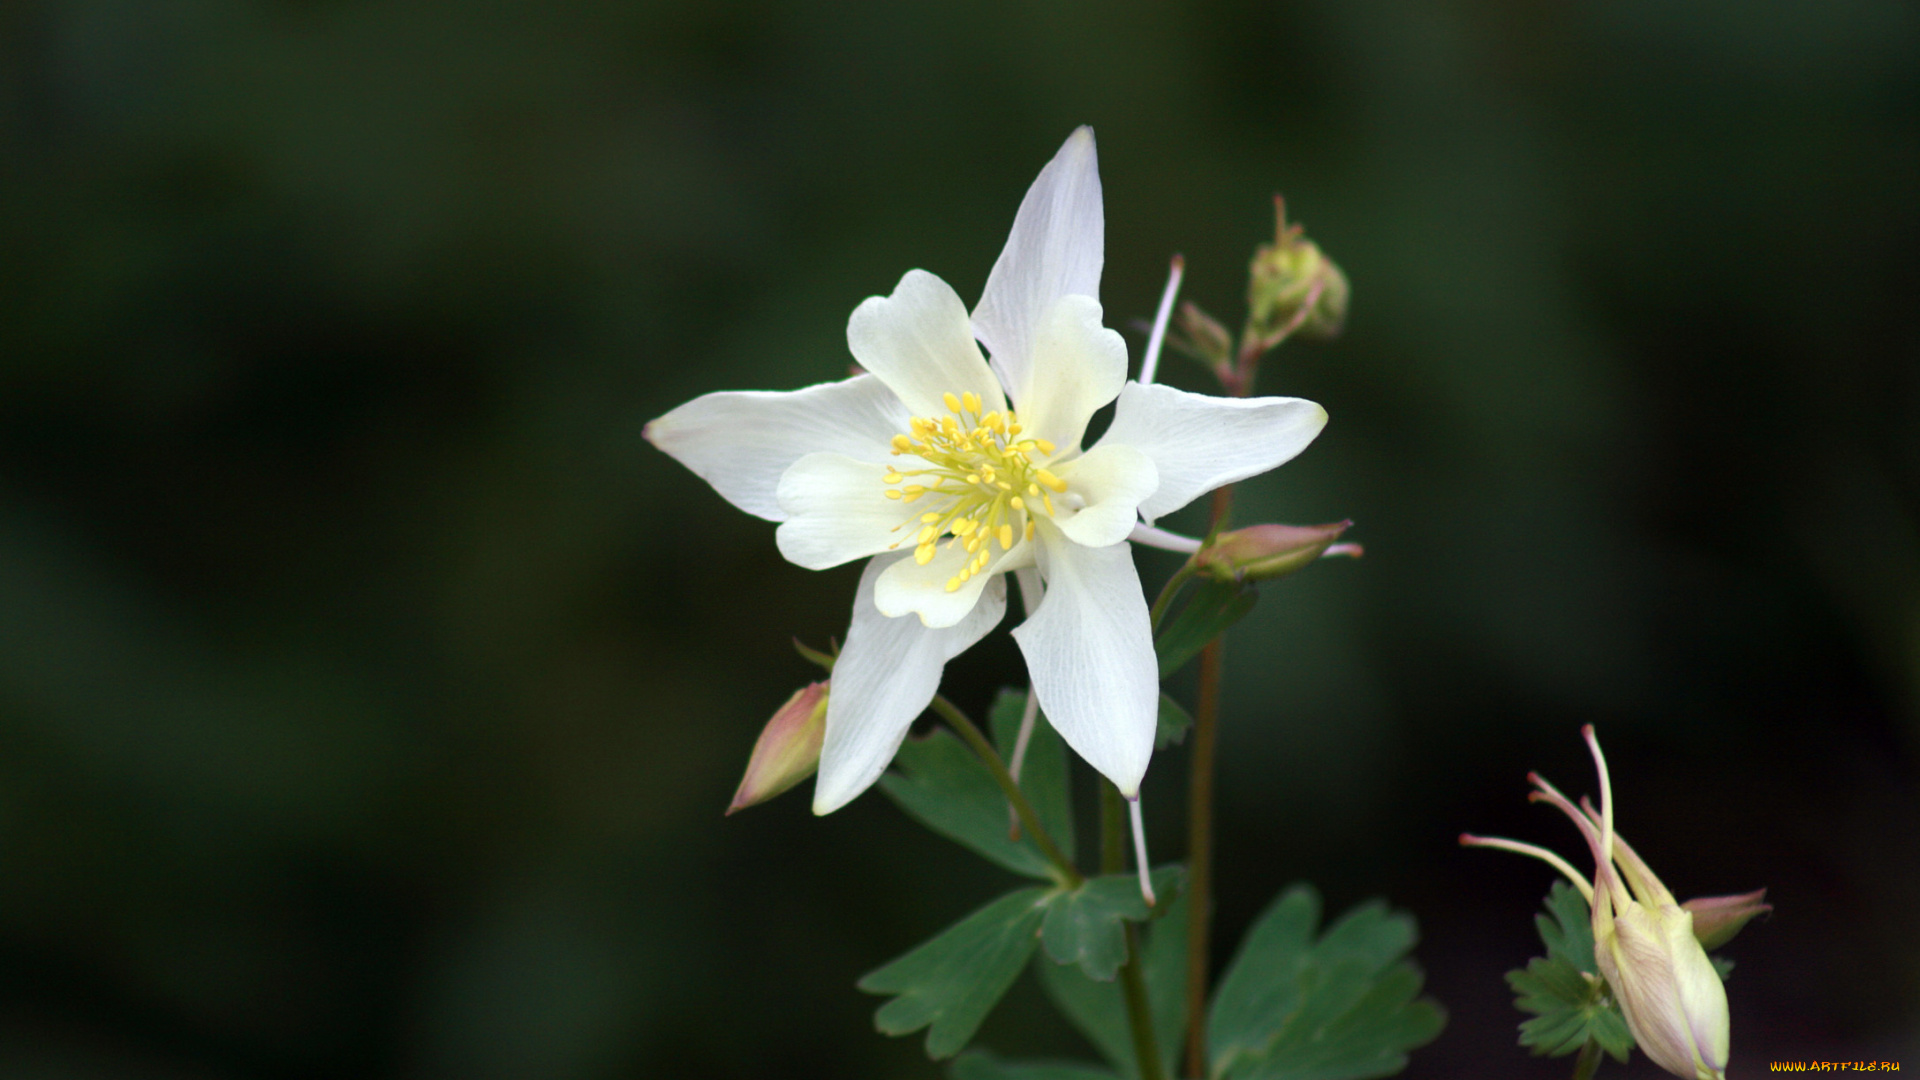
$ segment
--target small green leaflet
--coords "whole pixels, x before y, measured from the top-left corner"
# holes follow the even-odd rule
[[[1119,1080],[1113,1072],[1091,1066],[1066,1062],[1004,1062],[983,1051],[970,1051],[957,1058],[949,1072],[950,1080]]]
[[[1187,900],[1183,891],[1147,926],[1143,943],[1144,969],[1157,1045],[1163,1060],[1163,1075],[1174,1075],[1173,1062],[1181,1049],[1185,1028],[1185,1013]],[[1039,959],[1035,964],[1046,992],[1065,1016],[1126,1078],[1137,1077],[1122,991],[1117,982],[1094,982],[1080,967]]]
[[[1577,1052],[1591,1039],[1622,1064],[1635,1043],[1621,1013],[1595,966],[1590,907],[1579,891],[1564,881],[1555,881],[1545,903],[1548,914],[1536,916],[1536,926],[1549,955],[1532,959],[1525,969],[1508,972],[1506,978],[1516,995],[1516,1008],[1535,1015],[1520,1025],[1520,1043],[1537,1055],[1562,1056]]]
[[[1591,927],[1591,910],[1585,898],[1567,881],[1555,880],[1546,899],[1547,914],[1535,916],[1536,928],[1547,950],[1549,959],[1563,961],[1588,974],[1598,975],[1594,954],[1595,944]]]
[[[876,1011],[875,1027],[886,1035],[904,1035],[929,1026],[925,1050],[935,1060],[951,1057],[966,1045],[987,1015],[1005,993],[1038,945],[1037,933],[1045,916],[1049,890],[1028,887],[998,899],[900,958],[860,979],[858,988],[869,993],[898,995]]]
[[[1432,1001],[1416,999],[1423,980],[1417,968],[1404,958],[1417,938],[1412,918],[1375,901],[1355,908],[1315,939],[1322,906],[1312,887],[1298,884],[1285,892],[1252,927],[1216,991],[1208,1032],[1214,1080],[1356,1080],[1393,1075],[1406,1066],[1406,1052],[1433,1040],[1444,1025],[1444,1014]]]
[[[1200,586],[1167,628],[1160,633],[1155,643],[1159,661],[1159,674],[1163,680],[1180,669],[1216,637],[1247,614],[1256,602],[1258,593],[1252,586],[1208,580]]]
[[[1140,892],[1138,879],[1129,873],[1088,879],[1079,888],[1065,891],[1049,901],[1041,938],[1048,955],[1059,964],[1077,964],[1088,977],[1101,982],[1111,982],[1127,958],[1124,921],[1145,922],[1152,914]],[[1154,890],[1163,903],[1172,899],[1184,883],[1184,870],[1174,865],[1153,871]]]
[[[903,810],[929,828],[964,845],[1009,870],[1035,878],[1053,879],[1053,868],[1028,837],[1014,842],[1009,835],[1011,819],[1008,801],[992,775],[971,749],[943,727],[924,738],[907,740],[895,756],[896,771],[882,776],[879,787]],[[1043,825],[1068,859],[1074,856],[1074,839],[1064,746],[1042,716],[1035,723],[1022,770],[1021,787]],[[1024,693],[1003,689],[991,712],[993,731],[1002,756],[1010,759],[1025,701]]]
[[[885,1034],[903,1035],[931,1025],[926,1048],[934,1059],[949,1057],[963,1048],[1043,939],[1052,958],[1045,966],[1078,965],[1077,970],[1103,971],[1110,981],[1125,958],[1124,920],[1143,921],[1151,913],[1139,896],[1137,879],[1130,875],[1113,875],[1089,880],[1077,889],[1023,888],[988,905],[893,962],[863,978],[857,985],[866,992],[898,995],[876,1012],[876,1027]],[[1183,870],[1169,866],[1154,873],[1156,889],[1168,897],[1180,890]]]

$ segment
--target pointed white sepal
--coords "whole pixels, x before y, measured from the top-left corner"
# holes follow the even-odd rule
[[[1035,362],[1033,343],[1043,316],[1062,295],[1083,295],[1097,302],[1104,252],[1103,204],[1093,129],[1083,126],[1074,131],[1026,192],[1005,246],[990,273],[972,321],[975,335],[990,349],[992,366],[1017,402],[1024,399]]]
[[[750,514],[775,522],[788,519],[776,498],[780,477],[800,458],[814,452],[834,452],[860,460],[885,464],[890,456],[889,440],[909,423],[908,413],[898,397],[876,377],[864,375],[838,382],[821,384],[794,391],[736,391],[705,394],[647,424],[642,436],[714,487],[723,498]]]
[[[889,554],[875,558],[864,570],[856,595],[848,638],[834,666],[813,809],[819,815],[841,808],[872,785],[889,764],[912,723],[936,695],[945,663],[972,645],[999,623],[1006,609],[1004,577],[990,579],[968,616],[949,628],[929,629],[914,617],[887,618],[873,604],[875,583],[890,565],[909,555]]]
[[[1320,405],[1304,399],[1275,397],[1231,398],[1190,393],[1159,384],[1129,383],[1120,391],[1114,421],[1100,441],[1133,446],[1152,459],[1159,471],[1159,488],[1139,508],[1148,524],[1212,490],[1271,470],[1300,453],[1323,430],[1328,417]]]
[[[1119,543],[1103,548],[1082,548],[1041,518],[1037,532],[1039,564],[1047,589],[1037,612],[1012,633],[1022,651],[1043,712],[1069,746],[1129,797],[1136,796],[1152,753],[1157,719],[1159,683],[1146,603],[1128,544]]]

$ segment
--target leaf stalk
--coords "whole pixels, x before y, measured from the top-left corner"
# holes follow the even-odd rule
[[[1034,810],[998,753],[977,726],[964,712],[943,696],[936,694],[931,703],[933,709],[975,752],[999,784],[1019,819],[1022,826],[1054,868],[1062,883],[1068,888],[1077,888],[1084,883],[1084,877],[1064,855],[1040,823]]]

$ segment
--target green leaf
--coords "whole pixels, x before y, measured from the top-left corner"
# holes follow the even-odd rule
[[[1155,646],[1159,659],[1159,675],[1163,679],[1177,671],[1216,637],[1248,613],[1259,595],[1254,587],[1210,580],[1202,584],[1156,641]]]
[[[1112,1071],[1088,1065],[1066,1062],[1004,1062],[983,1051],[970,1051],[958,1057],[949,1071],[950,1080],[1118,1080]]]
[[[949,1057],[961,1050],[1019,973],[1037,946],[1037,934],[1050,892],[1039,887],[1015,891],[977,911],[905,955],[859,980],[858,988],[869,993],[897,995],[875,1012],[876,1029],[888,1035],[904,1035],[929,1026],[926,1051],[934,1060]]]
[[[1316,939],[1321,907],[1317,893],[1301,884],[1286,891],[1253,926],[1215,994],[1208,1034],[1214,1076],[1242,1080],[1354,1080],[1392,1075],[1406,1066],[1406,1052],[1434,1039],[1444,1024],[1444,1013],[1431,1001],[1417,1000],[1423,977],[1405,956],[1417,939],[1413,920],[1374,901],[1354,909]]]
[[[1623,1064],[1635,1042],[1595,963],[1588,902],[1577,890],[1562,880],[1555,882],[1545,902],[1549,915],[1536,916],[1536,926],[1549,956],[1532,958],[1526,969],[1508,972],[1506,978],[1516,995],[1516,1008],[1535,1015],[1520,1025],[1520,1042],[1536,1055],[1561,1056],[1577,1052],[1590,1038]]]
[[[1715,971],[1723,983],[1729,978],[1735,962],[1720,955],[1710,955],[1709,960]]]
[[[965,744],[943,727],[924,738],[907,740],[894,757],[897,770],[881,777],[880,788],[915,820],[1010,870],[1040,879],[1054,879],[1053,867],[1028,836],[1015,841],[1009,836],[1013,820],[1008,802],[993,774]],[[1074,856],[1074,834],[1065,748],[1043,716],[1037,717],[1022,770],[1021,786],[1042,824],[1069,860]],[[994,704],[990,719],[1002,757],[1010,760],[1026,696],[1019,691],[1003,690]]]
[[[1075,832],[1069,780],[1069,760],[1064,744],[1041,711],[1036,718],[1018,781],[1022,791],[1032,806],[1042,826],[1070,862],[1075,856]],[[1003,760],[1011,763],[1027,696],[1025,692],[1002,687],[993,703],[989,716],[993,738]],[[1009,812],[1002,797],[1001,812],[1004,817]]]
[[[1059,964],[1078,964],[1088,977],[1101,982],[1111,982],[1128,957],[1123,921],[1144,922],[1153,914],[1142,896],[1136,875],[1108,875],[1085,881],[1079,888],[1064,891],[1050,900],[1042,931],[1042,941],[1048,954]],[[1157,896],[1169,900],[1182,888],[1183,868],[1172,866],[1153,871],[1153,884]]]
[[[1585,897],[1565,880],[1555,880],[1545,902],[1549,914],[1535,916],[1535,924],[1550,959],[1562,960],[1588,974],[1599,974],[1595,959],[1595,945],[1591,927],[1591,909]]]
[[[1181,704],[1167,694],[1161,693],[1159,703],[1155,745],[1156,750],[1161,750],[1171,745],[1181,744],[1193,722],[1193,718]]]
[[[1173,1063],[1180,1051],[1185,1031],[1187,900],[1185,892],[1164,905],[1166,910],[1147,926],[1143,945],[1145,977],[1163,1074],[1174,1075]],[[1122,991],[1117,982],[1101,982],[1090,979],[1079,966],[1035,960],[1044,988],[1065,1016],[1126,1077],[1137,1077]]]

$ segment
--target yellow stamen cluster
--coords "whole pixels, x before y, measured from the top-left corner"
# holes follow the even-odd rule
[[[892,440],[892,454],[918,456],[928,468],[888,469],[886,497],[906,504],[929,498],[929,508],[896,528],[918,525],[914,538],[916,562],[923,566],[934,558],[941,536],[952,535],[948,547],[961,546],[971,556],[945,586],[953,592],[989,565],[994,540],[1003,552],[1011,549],[1018,535],[1030,540],[1034,534],[1032,515],[1041,505],[1050,516],[1054,511],[1050,493],[1066,492],[1067,484],[1032,460],[1034,455],[1052,456],[1056,447],[1045,439],[1022,438],[1022,428],[1012,411],[982,413],[983,403],[973,391],[958,395],[944,394],[948,416],[911,419],[911,434],[897,434]]]

